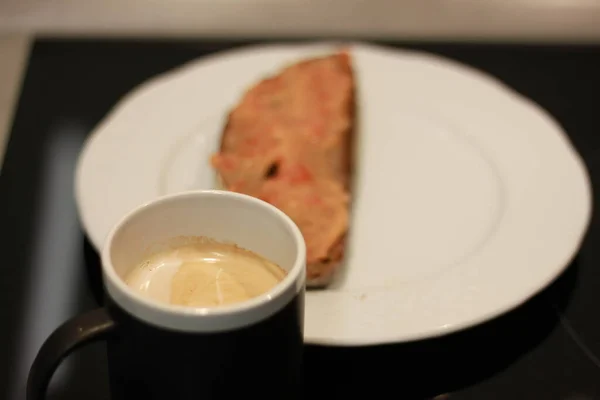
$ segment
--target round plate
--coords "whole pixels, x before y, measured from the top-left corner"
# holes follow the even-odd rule
[[[590,218],[591,190],[585,167],[564,133],[547,113],[492,78],[470,68],[430,55],[361,44],[350,45],[356,74],[358,95],[358,147],[348,251],[342,268],[331,288],[306,293],[305,341],[331,345],[364,345],[420,339],[449,333],[490,319],[524,302],[561,273],[579,247]],[[111,226],[127,211],[160,195],[186,190],[214,188],[215,177],[208,158],[217,148],[226,115],[250,85],[290,63],[335,50],[335,44],[252,46],[195,61],[143,84],[122,100],[97,128],[81,153],[76,175],[76,198],[82,223],[95,246],[100,249]]]

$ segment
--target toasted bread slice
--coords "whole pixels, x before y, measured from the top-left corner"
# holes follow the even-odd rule
[[[352,167],[352,144],[355,121],[354,82],[350,56],[344,51],[332,55],[306,60],[287,67],[278,74],[260,82],[250,88],[230,113],[222,135],[220,151],[213,156],[212,163],[225,189],[247,194],[260,198],[278,207],[294,220],[303,234],[307,245],[307,281],[309,287],[325,286],[331,282],[333,275],[343,259],[348,228]]]

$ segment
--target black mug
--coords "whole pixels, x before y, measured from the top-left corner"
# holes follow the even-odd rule
[[[78,347],[95,340],[107,340],[110,393],[113,400],[130,399],[192,399],[196,400],[240,398],[254,396],[264,399],[301,398],[302,382],[303,322],[305,275],[305,245],[299,229],[285,214],[267,203],[249,196],[223,191],[198,191],[167,196],[139,207],[121,220],[107,237],[102,253],[103,278],[107,296],[106,307],[73,318],[54,331],[41,348],[30,370],[27,386],[27,400],[43,399],[51,376],[63,358]],[[159,303],[144,297],[127,286],[124,280],[128,272],[139,263],[153,246],[181,236],[202,236],[225,242],[231,242],[259,254],[276,263],[287,271],[286,277],[267,293],[240,303],[210,308],[196,308]]]

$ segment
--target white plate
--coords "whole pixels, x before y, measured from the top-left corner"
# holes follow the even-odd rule
[[[577,250],[588,225],[591,207],[591,190],[586,170],[563,131],[542,109],[486,75],[444,59],[425,54],[354,43],[351,48],[357,77],[359,104],[359,151],[349,250],[342,273],[328,290],[307,293],[305,329],[306,342],[334,345],[364,345],[426,338],[455,331],[487,320],[517,306],[550,283],[566,267]],[[214,188],[215,176],[209,165],[209,155],[216,150],[225,115],[249,85],[293,61],[331,51],[333,44],[250,47],[202,59],[147,82],[124,98],[96,129],[81,154],[76,175],[76,194],[81,220],[93,244],[99,249],[110,227],[127,211],[160,195],[184,190]]]

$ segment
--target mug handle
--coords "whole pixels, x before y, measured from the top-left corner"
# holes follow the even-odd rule
[[[116,324],[104,308],[99,308],[74,317],[64,323],[51,334],[46,340],[39,351],[30,370],[27,383],[26,400],[40,400],[44,399],[48,385],[53,374],[61,361],[74,350],[86,344],[105,338],[116,329]]]

